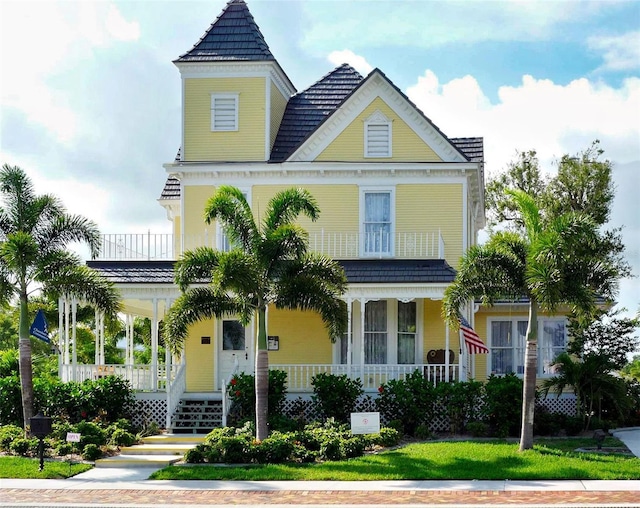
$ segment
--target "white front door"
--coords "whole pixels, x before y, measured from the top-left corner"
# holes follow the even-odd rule
[[[244,327],[238,320],[230,319],[219,320],[218,347],[218,388],[221,388],[223,381],[228,382],[234,370],[237,361],[238,366],[238,372],[253,373],[253,355],[252,326]]]

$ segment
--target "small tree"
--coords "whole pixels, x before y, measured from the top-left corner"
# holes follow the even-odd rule
[[[346,275],[338,263],[320,254],[308,252],[308,234],[293,221],[302,213],[314,221],[319,217],[320,211],[315,200],[307,190],[292,188],[278,193],[269,201],[260,224],[256,222],[245,196],[235,187],[221,186],[206,204],[205,219],[207,223],[218,220],[235,248],[227,253],[204,247],[183,253],[182,259],[177,262],[175,279],[183,293],[173,304],[166,319],[167,338],[175,350],[180,350],[187,335],[188,326],[203,319],[237,315],[243,324],[248,324],[254,315],[257,320],[257,340],[255,370],[256,396],[256,438],[261,441],[267,437],[268,352],[267,347],[266,312],[269,304],[281,309],[313,310],[320,314],[332,340],[340,337],[346,328],[347,320],[346,305],[340,298],[346,288]],[[204,278],[211,281],[206,287],[199,286]]]
[[[115,313],[118,308],[118,297],[113,285],[93,270],[83,265],[79,257],[66,249],[71,242],[83,242],[89,246],[93,258],[97,255],[100,244],[100,236],[96,225],[84,217],[68,214],[60,200],[52,195],[36,195],[31,180],[20,167],[4,164],[0,173],[0,303],[7,305],[17,300],[20,309],[19,340],[20,373],[23,413],[23,423],[26,429],[33,414],[33,390],[32,357],[30,333],[29,297],[36,290],[55,299],[62,294],[73,294],[94,305],[107,313]]]

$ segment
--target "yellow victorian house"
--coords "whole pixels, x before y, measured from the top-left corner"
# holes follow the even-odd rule
[[[288,393],[296,397],[310,393],[312,376],[323,371],[360,378],[366,391],[375,393],[380,383],[419,370],[435,382],[486,378],[490,373],[522,372],[527,302],[506,303],[487,310],[469,304],[464,316],[489,348],[489,354],[472,355],[460,333],[447,329],[440,313],[445,288],[453,281],[460,258],[485,224],[483,138],[449,138],[378,68],[363,77],[347,63],[335,68],[305,90],[298,92],[268,47],[244,0],[231,0],[195,46],[175,60],[182,84],[182,137],[176,159],[164,165],[168,177],[159,201],[172,225],[172,235],[105,235],[100,258],[87,263],[113,281],[120,290],[128,320],[127,365],[101,366],[99,332],[95,366],[78,366],[66,356],[62,371],[68,380],[94,376],[100,367],[131,378],[155,421],[175,430],[199,430],[195,422],[180,421],[175,409],[195,399],[212,406],[224,400],[225,384],[235,371],[253,372],[255,327],[243,327],[233,316],[220,320],[201,322],[192,327],[181,358],[158,358],[158,339],[161,319],[180,292],[173,282],[173,265],[183,251],[204,245],[224,250],[230,248],[221,228],[204,223],[204,204],[221,184],[240,188],[257,216],[275,192],[294,186],[308,188],[322,210],[318,222],[299,221],[309,233],[310,248],[328,254],[343,265],[349,285],[343,297],[348,306],[349,330],[342,340],[332,344],[318,314],[268,309],[269,368],[287,371]],[[567,345],[565,319],[541,318],[540,375],[546,376],[551,359]],[[133,316],[152,319],[152,358],[150,366],[133,366]]]

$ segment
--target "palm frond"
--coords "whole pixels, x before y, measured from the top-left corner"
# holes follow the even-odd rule
[[[82,216],[76,215],[63,214],[55,217],[46,228],[38,229],[34,231],[34,237],[38,243],[42,250],[55,249],[65,246],[73,242],[84,243],[89,247],[92,260],[98,255],[101,243],[101,239],[99,230],[96,224],[92,221]]]
[[[284,225],[289,224],[301,214],[305,215],[313,221],[317,220],[320,214],[320,210],[315,199],[308,190],[301,188],[290,188],[276,194],[269,202],[266,209],[263,222],[264,232],[272,232]]]
[[[483,305],[490,306],[497,300],[503,298],[518,298],[528,294],[525,278],[526,263],[509,248],[509,243],[499,244],[499,238],[494,238],[493,241],[481,246],[474,246],[470,248],[461,260],[454,282],[446,288],[442,310],[443,316],[450,326],[457,330],[459,310],[470,301],[480,299]],[[513,240],[512,235],[504,235],[508,240]]]
[[[114,285],[98,272],[84,265],[77,266],[67,265],[56,272],[50,272],[45,280],[41,281],[44,293],[51,298],[57,299],[60,295],[74,295],[82,301],[89,303],[107,314],[116,314],[120,309],[119,294]]]
[[[208,247],[200,247],[192,250],[184,252],[181,259],[176,262],[174,268],[174,280],[182,292],[190,285],[196,283],[200,283],[211,280],[212,274],[218,265],[221,252]]]
[[[260,292],[260,287],[264,285],[258,282],[263,278],[261,268],[253,257],[239,250],[219,254],[219,264],[212,274],[212,284],[222,290],[229,290],[242,295],[251,300]]]
[[[287,259],[298,259],[303,257],[307,251],[308,243],[308,233],[301,227],[294,224],[285,224],[274,230],[266,232],[264,240],[260,245],[258,251],[257,256],[265,267],[272,266],[282,260]]]
[[[252,312],[241,300],[225,292],[217,291],[211,286],[191,288],[185,292],[173,303],[166,316],[164,329],[167,341],[174,353],[181,352],[184,346],[184,341],[188,334],[189,326],[204,319],[219,318],[231,315],[250,317]]]
[[[505,192],[512,197],[516,204],[516,206],[522,217],[524,225],[528,238],[531,240],[535,239],[542,229],[540,217],[540,211],[533,197],[521,190],[517,189],[506,189]]]
[[[223,185],[218,188],[215,193],[207,202],[205,207],[204,218],[208,225],[215,220],[220,222],[225,233],[232,242],[243,246],[244,250],[251,250],[252,246],[256,244],[259,233],[249,205],[241,191],[235,187]]]

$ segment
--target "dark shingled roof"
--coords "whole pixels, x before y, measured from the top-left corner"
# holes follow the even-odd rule
[[[454,281],[456,271],[443,260],[435,259],[431,260],[399,259],[378,260],[345,260],[339,261],[345,271],[349,283],[449,283]]]
[[[280,162],[286,159],[332,112],[336,110],[364,79],[355,69],[347,64],[342,64],[305,90],[291,97],[288,103],[274,143],[270,158],[271,162]]]
[[[349,283],[412,283],[416,284],[433,283],[451,283],[455,277],[455,270],[443,260],[433,260],[379,259],[377,260],[345,260],[339,261],[345,271]],[[88,261],[86,265],[97,270],[112,283],[123,284],[172,284],[174,274],[173,261]]]
[[[450,138],[450,140],[471,162],[483,162],[484,158],[483,147],[483,137],[474,137],[472,138]]]
[[[222,12],[192,49],[180,56],[175,62],[230,61],[254,61],[275,60],[266,42],[244,0],[230,0]]]
[[[166,199],[180,199],[181,194],[180,187],[180,183],[178,179],[172,176],[169,176],[166,181],[160,197],[161,200]]]

